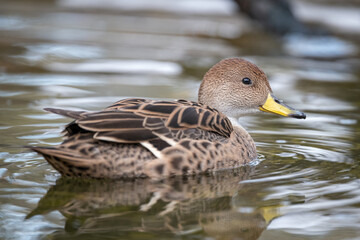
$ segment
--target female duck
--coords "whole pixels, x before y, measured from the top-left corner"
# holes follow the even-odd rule
[[[78,177],[109,178],[113,179],[120,178],[145,177],[160,178],[171,175],[192,174],[208,171],[239,167],[256,159],[256,149],[253,139],[236,121],[239,117],[259,110],[296,118],[305,118],[305,114],[288,107],[272,95],[272,91],[265,74],[255,65],[245,60],[237,58],[229,58],[221,61],[212,67],[205,75],[199,89],[198,102],[193,102],[184,100],[168,101],[158,101],[136,98],[120,100],[104,110],[96,112],[76,111],[49,108],[45,110],[71,118],[76,119],[65,127],[65,141],[57,147],[32,147],[33,150],[43,155],[48,162],[63,175]]]

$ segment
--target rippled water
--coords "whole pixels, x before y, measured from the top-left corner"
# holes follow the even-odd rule
[[[360,5],[355,1],[347,1],[340,6],[333,1],[293,2],[297,15],[303,20],[312,21],[326,29],[331,34],[320,37],[290,35],[283,38],[265,33],[259,27],[237,12],[236,7],[231,1],[165,1],[100,1],[71,0],[40,1],[2,1],[0,12],[0,239],[270,239],[360,239],[360,112],[360,56],[359,19]],[[157,184],[148,180],[120,181],[108,181],[63,179],[43,158],[28,150],[23,146],[54,145],[61,142],[60,131],[69,120],[43,111],[43,107],[98,110],[124,97],[181,98],[196,100],[196,90],[205,71],[218,60],[230,56],[246,57],[261,66],[268,75],[275,94],[289,104],[307,113],[308,117],[303,121],[264,114],[239,119],[256,141],[259,157],[257,164],[230,171],[186,178],[173,178]]]

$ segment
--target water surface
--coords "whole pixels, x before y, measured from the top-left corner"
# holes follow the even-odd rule
[[[100,5],[95,1],[5,1],[1,3],[0,16],[0,239],[260,239],[360,239],[360,113],[360,42],[356,12],[360,12],[360,5],[352,0],[340,6],[332,1],[294,1],[298,16],[305,21],[313,21],[330,32],[327,36],[315,37],[292,35],[281,37],[269,34],[238,12],[232,1],[179,1],[175,3],[164,1],[105,1]],[[172,99],[183,98],[195,101],[200,80],[207,69],[219,60],[231,56],[242,56],[258,64],[268,74],[274,93],[290,105],[307,113],[307,120],[288,119],[264,113],[240,119],[240,123],[251,133],[257,145],[259,157],[257,164],[230,171],[183,178],[173,178],[159,183],[148,180],[121,181],[77,180],[63,178],[40,156],[27,150],[24,146],[55,145],[61,142],[61,129],[71,120],[42,111],[43,107],[95,110],[101,109],[122,98],[129,97],[147,97],[159,99]],[[331,20],[335,15],[340,21]]]

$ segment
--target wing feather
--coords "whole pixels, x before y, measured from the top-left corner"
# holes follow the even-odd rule
[[[124,119],[118,118],[120,119],[106,119],[102,120],[92,121],[89,122],[80,120],[81,121],[77,121],[77,124],[82,128],[91,131],[97,132],[116,131],[126,129],[139,129],[143,128],[143,119],[130,118]]]
[[[120,131],[102,132],[96,132],[94,136],[95,139],[107,141],[111,142],[126,143],[137,143],[145,141],[149,141],[158,138],[158,136],[156,135],[150,130],[144,128],[142,129],[124,129]]]
[[[146,141],[150,143],[155,148],[160,150],[170,145],[180,139],[174,139],[175,135],[171,131],[185,131],[188,129],[196,128],[215,133],[228,138],[233,130],[232,124],[227,117],[213,108],[202,104],[185,100],[169,101],[159,101],[136,98],[131,98],[118,101],[104,110],[97,112],[71,111],[56,109],[46,109],[49,111],[76,119],[76,120],[67,126],[68,137],[78,132],[83,131],[94,132],[94,139],[120,143],[140,143]]]
[[[76,111],[60,109],[52,108],[44,108],[44,110],[50,112],[67,117],[75,119],[79,119],[85,113],[87,112],[83,111]]]

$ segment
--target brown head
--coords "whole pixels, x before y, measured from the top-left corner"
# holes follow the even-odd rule
[[[199,102],[215,108],[232,118],[238,118],[244,115],[256,112],[260,110],[279,114],[285,116],[289,116],[297,118],[305,118],[305,114],[288,107],[275,97],[273,96],[272,91],[265,73],[254,64],[243,59],[237,58],[228,58],[230,59],[225,59],[216,64],[206,73],[200,86],[198,98]]]

